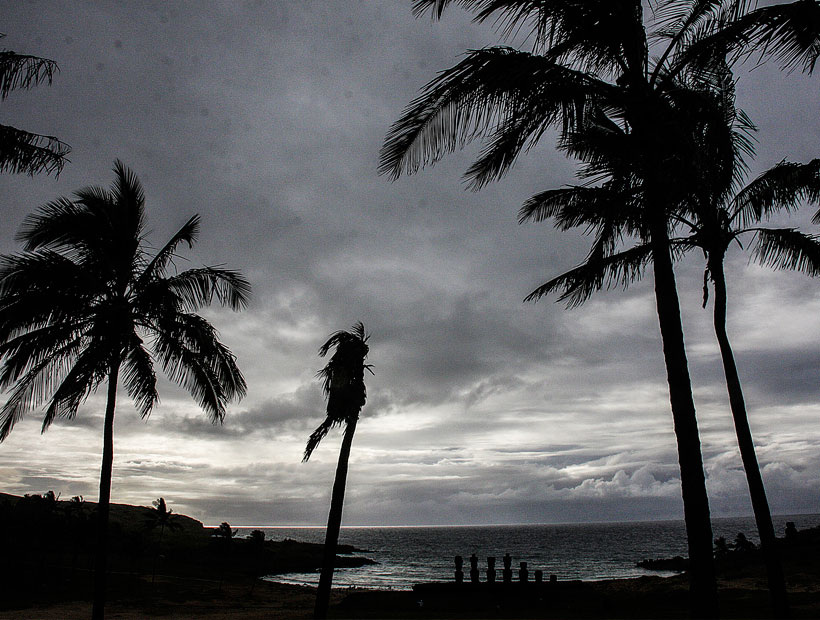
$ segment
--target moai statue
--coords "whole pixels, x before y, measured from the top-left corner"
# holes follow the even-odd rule
[[[464,574],[462,569],[463,567],[463,560],[462,556],[458,555],[455,558],[455,579],[457,584],[462,584],[464,579]]]
[[[549,577],[549,581],[551,584],[557,582],[557,577],[555,574],[551,574]]]
[[[496,572],[495,567],[496,557],[487,557],[487,583],[494,583],[496,579]]]
[[[538,569],[534,571],[534,576],[535,582],[540,585],[543,581],[543,571],[539,569]]]
[[[512,579],[511,561],[512,559],[508,552],[504,554],[503,561],[504,568],[503,571],[503,579],[504,583],[511,583]]]
[[[520,562],[519,577],[519,581],[522,583],[526,583],[528,580],[528,575],[527,562]]]
[[[479,578],[478,559],[474,552],[470,558],[470,563],[471,567],[470,572],[470,578],[472,583],[479,583]]]

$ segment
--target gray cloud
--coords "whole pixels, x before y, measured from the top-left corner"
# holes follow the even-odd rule
[[[677,460],[650,274],[627,290],[604,291],[571,312],[549,300],[527,305],[521,301],[534,287],[583,260],[590,241],[579,233],[558,233],[546,224],[517,225],[516,210],[530,194],[574,182],[575,165],[556,152],[549,138],[522,158],[507,178],[478,192],[466,192],[461,177],[478,150],[472,146],[415,175],[392,182],[376,174],[379,148],[389,127],[420,87],[470,49],[497,42],[496,34],[455,7],[441,22],[413,18],[407,4],[396,0],[275,2],[104,2],[39,0],[7,6],[4,12],[4,46],[56,59],[62,69],[52,85],[13,94],[1,104],[7,122],[64,139],[73,146],[72,161],[58,178],[3,176],[0,252],[17,251],[14,230],[36,206],[87,185],[109,185],[112,161],[121,157],[145,183],[152,246],[160,246],[193,212],[202,214],[202,239],[179,265],[223,264],[240,269],[254,282],[254,297],[246,313],[204,312],[236,355],[250,387],[245,400],[230,407],[224,425],[212,426],[183,389],[161,381],[161,404],[145,422],[121,392],[116,420],[114,500],[146,504],[162,494],[174,509],[212,523],[322,523],[325,518],[340,434],[332,432],[307,464],[300,463],[305,439],[324,416],[324,401],[314,373],[325,364],[316,351],[328,335],[361,319],[372,333],[368,398],[355,440],[345,514],[347,523],[418,523],[559,521],[681,517]],[[820,428],[815,395],[820,358],[816,320],[820,304],[816,281],[747,265],[746,255],[734,251],[726,266],[731,278],[729,323],[771,502],[778,512],[820,511],[815,479]],[[693,253],[678,265],[677,274],[713,509],[716,514],[749,513],[711,322],[711,307],[701,309],[702,258]],[[59,421],[43,436],[33,412],[0,447],[0,475],[9,491],[95,495],[103,408],[103,392],[88,400],[75,421]],[[761,126],[753,175],[785,157],[803,162],[817,155],[816,89],[812,78],[762,69],[739,76],[740,103]],[[810,226],[811,209],[775,224]],[[788,93],[790,114],[782,114],[782,93]]]

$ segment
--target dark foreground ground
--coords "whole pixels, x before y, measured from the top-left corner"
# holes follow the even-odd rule
[[[387,591],[333,590],[330,618],[688,618],[687,592],[685,578],[644,577],[639,579],[578,583],[561,583],[551,591],[525,593],[514,587],[506,591],[501,587],[492,593],[473,590],[468,586],[459,592],[420,588],[413,592]],[[222,582],[161,577],[151,586],[149,574],[138,580],[114,578],[106,611],[108,619],[131,620],[149,618],[218,620],[304,619],[312,617],[315,589],[260,581],[253,586],[246,581]],[[725,618],[770,618],[765,581],[759,576],[720,581],[721,616]],[[0,611],[1,620],[52,620],[90,617],[90,598],[85,594],[74,600],[51,600],[31,603],[24,607]],[[790,589],[793,618],[820,618],[820,589],[816,575],[797,582],[793,580]]]
[[[260,581],[260,574],[318,569],[322,546],[290,541],[256,541],[220,538],[192,519],[180,517],[179,526],[171,531],[156,528],[148,508],[118,506],[113,508],[107,619],[132,620],[144,618],[231,620],[311,618],[315,589]],[[330,618],[688,618],[687,578],[683,575],[671,578],[649,577],[627,580],[530,584],[423,584],[411,591],[333,590]],[[37,620],[89,618],[91,609],[93,504],[88,506],[0,496],[0,546],[4,553],[0,568],[0,620]],[[764,572],[755,553],[723,552],[718,562],[721,616],[725,618],[769,618],[770,614]],[[804,530],[780,542],[794,618],[820,618],[820,529]],[[367,560],[349,556],[344,561],[352,566]]]

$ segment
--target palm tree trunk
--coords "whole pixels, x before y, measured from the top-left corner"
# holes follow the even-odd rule
[[[315,620],[324,620],[327,615],[338,540],[341,522],[349,457],[357,422],[357,416],[347,423],[341,446],[332,493],[330,509],[323,555],[323,561],[317,593],[314,615]]]
[[[95,554],[94,592],[93,597],[92,620],[103,620],[106,594],[107,550],[108,536],[108,527],[113,458],[113,426],[120,361],[115,361],[111,366],[108,379],[108,389],[106,410],[104,424],[104,432],[103,449],[97,519],[97,536]]]
[[[767,574],[773,612],[777,618],[788,618],[790,614],[785,583],[785,579],[779,554],[769,506],[755,451],[739,375],[726,329],[727,303],[727,294],[722,255],[710,261],[709,268],[715,289],[714,316],[714,326],[724,369],[731,410],[733,418],[740,452],[745,471]]]
[[[161,530],[159,539],[156,547],[152,565],[152,578],[151,583],[153,588],[155,582],[156,566],[157,560],[161,550],[161,545],[164,533],[165,525],[164,521],[161,525]]]
[[[712,547],[712,533],[710,515],[696,414],[685,348],[679,303],[665,223],[658,217],[651,232],[656,301],[673,418],[674,430],[676,435],[690,564],[690,612],[694,618],[717,618],[718,614],[717,590]]]

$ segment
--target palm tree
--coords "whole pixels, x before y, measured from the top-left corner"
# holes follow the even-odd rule
[[[46,136],[27,132],[10,126],[0,125],[0,172],[25,173],[32,176],[41,171],[58,175],[66,162],[70,147],[53,136]],[[18,54],[9,50],[0,50],[0,101],[5,101],[12,90],[29,89],[44,82],[50,85],[54,74],[59,70],[54,61],[29,55]],[[0,33],[0,38],[6,36]]]
[[[716,110],[717,127],[727,124],[725,134],[729,146],[721,157],[704,157],[704,175],[692,197],[691,215],[676,214],[675,219],[691,231],[686,237],[670,239],[670,245],[675,255],[699,247],[708,260],[704,281],[712,280],[715,291],[714,325],[723,363],[732,413],[766,564],[773,608],[778,618],[788,615],[785,582],[777,550],[770,512],[756,456],[737,368],[726,330],[726,284],[723,262],[730,245],[745,235],[754,235],[754,256],[761,264],[804,271],[810,275],[820,274],[820,240],[795,230],[762,228],[756,224],[777,210],[791,211],[806,199],[816,202],[820,196],[820,159],[804,165],[782,162],[736,193],[728,192],[739,183],[746,166],[742,156],[751,154],[751,143],[746,136],[753,128],[747,117],[734,107],[734,86],[731,80],[720,79]],[[551,280],[534,291],[526,300],[536,300],[552,291],[561,291],[561,299],[574,306],[582,303],[595,291],[606,285],[620,284],[625,286],[642,275],[643,268],[651,259],[651,245],[640,244],[630,249],[607,254],[599,241],[584,264]],[[567,228],[580,224],[579,211],[586,225],[600,224],[599,239],[612,238],[607,205],[618,202],[619,196],[611,181],[599,187],[578,187],[544,192],[527,201],[520,211],[520,222],[555,217],[560,228]],[[593,140],[587,138],[584,142],[588,151]],[[704,307],[709,289],[704,285]],[[704,143],[702,151],[707,152],[709,145]]]
[[[670,219],[689,199],[690,189],[699,179],[698,146],[679,118],[676,98],[681,82],[709,72],[728,56],[732,62],[755,50],[779,59],[786,68],[799,66],[811,72],[820,49],[817,27],[820,8],[815,1],[755,9],[749,0],[668,0],[651,3],[654,18],[647,36],[641,0],[415,0],[417,15],[431,9],[438,18],[449,4],[458,4],[476,13],[476,21],[494,20],[505,39],[528,33],[533,53],[498,45],[468,53],[465,59],[430,82],[391,128],[381,153],[380,171],[395,177],[434,162],[473,139],[488,138],[488,145],[465,174],[474,190],[508,172],[520,153],[534,145],[549,127],[558,126],[564,140],[583,128],[591,116],[623,148],[628,163],[618,174],[624,182],[618,203],[608,205],[617,211],[640,201],[641,218],[612,215],[615,237],[626,229],[650,244],[656,302],[678,451],[691,568],[692,614],[706,618],[717,614],[716,584],[712,554],[712,535],[698,431],[669,242]],[[614,238],[600,238],[601,250],[612,245]],[[582,150],[575,153],[586,161]]]
[[[331,428],[344,425],[345,429],[334,480],[323,555],[323,561],[313,618],[324,619],[327,615],[337,546],[341,522],[349,457],[352,443],[360,412],[366,401],[366,390],[364,382],[365,368],[372,373],[371,366],[364,363],[369,351],[368,338],[363,325],[360,321],[349,331],[340,330],[331,335],[319,350],[319,355],[324,358],[333,347],[335,351],[326,366],[318,373],[327,402],[326,417],[322,423],[309,437],[302,462],[307,462],[315,449]]]
[[[820,242],[817,237],[805,234],[793,229],[777,229],[765,228],[755,225],[764,217],[778,209],[791,210],[807,199],[816,203],[820,195],[820,160],[814,160],[808,164],[780,163],[757,178],[724,204],[699,206],[692,221],[682,220],[692,231],[686,240],[702,250],[706,258],[705,279],[711,280],[714,290],[713,323],[721,357],[734,424],[764,558],[773,610],[777,617],[788,617],[789,611],[785,581],[769,506],[756,454],[739,374],[727,331],[727,293],[724,259],[730,245],[745,235],[754,235],[752,254],[762,265],[803,271],[812,276],[820,274]],[[708,288],[704,286],[704,308],[707,302]]]
[[[110,190],[96,186],[76,191],[73,200],[60,197],[26,218],[18,237],[24,244],[24,253],[0,257],[0,389],[12,389],[0,412],[0,442],[6,438],[17,421],[28,411],[44,405],[43,432],[58,417],[73,419],[84,400],[104,382],[108,382],[98,512],[93,619],[104,617],[107,535],[113,455],[113,421],[120,376],[141,417],[147,417],[158,400],[154,358],[169,378],[185,387],[215,423],[223,421],[228,401],[243,396],[247,388],[232,353],[219,341],[217,331],[196,311],[215,300],[237,311],[247,304],[251,285],[238,271],[206,266],[176,273],[173,262],[180,244],[194,245],[199,233],[199,216],[192,216],[153,257],[145,247],[144,192],[135,174],[118,161],[114,165],[115,181]]]
[[[220,593],[224,578],[224,574],[228,559],[232,546],[232,541],[238,535],[238,530],[233,530],[228,522],[223,522],[213,531],[212,536],[217,538],[220,542],[220,547],[222,555],[220,563],[220,575],[218,589]]]
[[[167,508],[164,498],[160,497],[152,502],[153,508],[149,514],[150,516],[146,521],[146,528],[151,529],[160,528],[160,533],[155,550],[152,566],[152,588],[155,582],[156,562],[161,550],[162,541],[164,534],[166,528],[172,531],[181,529],[182,527],[173,511]]]
[[[255,563],[252,574],[252,582],[249,595],[253,594],[258,577],[264,575],[263,568],[262,570],[265,548],[265,532],[254,528],[246,538],[250,543],[254,555]]]

